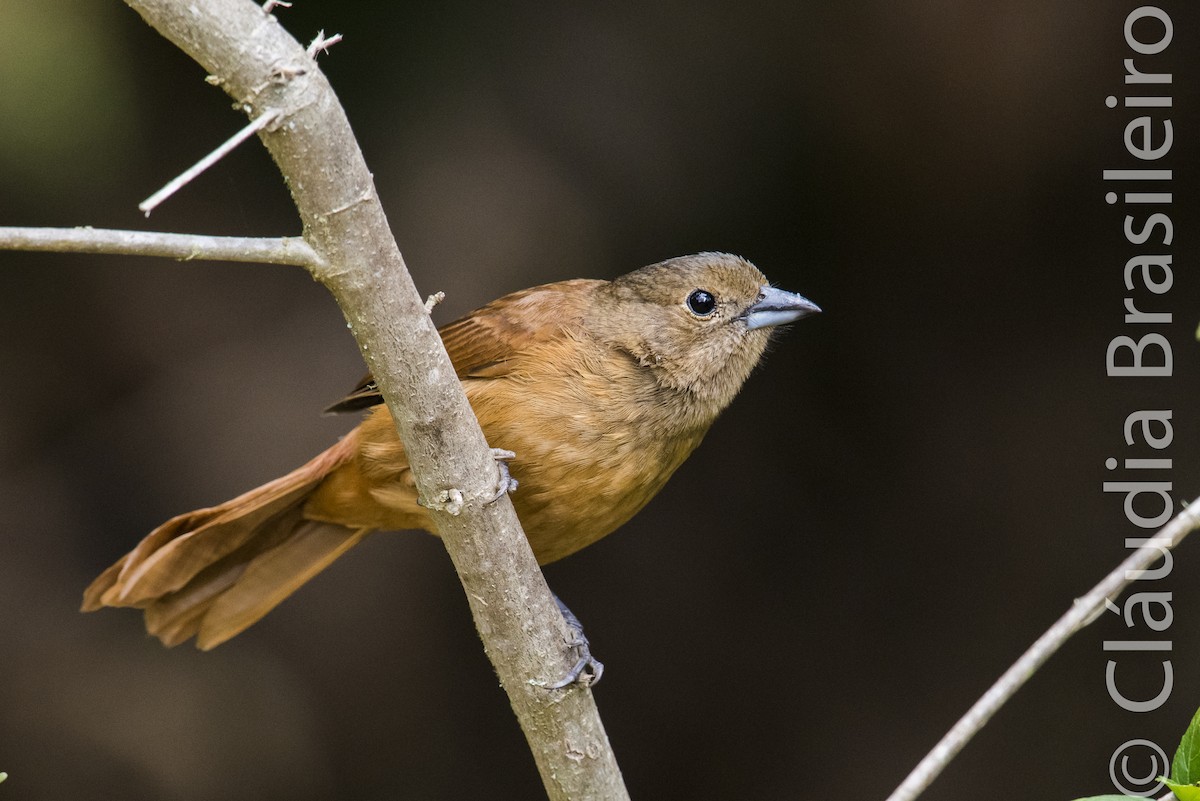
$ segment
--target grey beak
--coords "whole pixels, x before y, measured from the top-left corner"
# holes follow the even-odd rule
[[[744,312],[748,330],[774,326],[793,322],[806,316],[821,312],[818,306],[804,297],[769,286],[762,286],[758,300]]]

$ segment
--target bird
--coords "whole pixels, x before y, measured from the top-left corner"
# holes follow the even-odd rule
[[[755,369],[777,327],[821,311],[805,297],[773,287],[750,261],[730,254],[707,252],[662,261],[609,280],[573,279],[510,293],[439,329],[446,350],[489,444],[509,451],[513,503],[535,557],[543,566],[567,556],[613,532],[643,508],[694,450]],[[119,606],[143,609],[146,629],[169,647],[193,638],[206,651],[244,631],[370,533],[381,530],[436,530],[427,509],[420,504],[405,450],[377,387],[369,375],[349,395],[326,410],[337,413],[365,411],[364,419],[337,443],[291,473],[216,506],[181,514],[161,524],[93,581],[84,593],[83,611]],[[560,602],[569,626],[578,622]]]

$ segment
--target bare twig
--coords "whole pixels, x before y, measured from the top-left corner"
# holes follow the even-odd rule
[[[0,249],[51,252],[151,256],[187,260],[199,259],[303,266],[310,269],[320,269],[324,261],[302,237],[265,238],[212,236],[125,230],[99,229],[88,227],[66,228],[29,228],[0,226]]]
[[[280,113],[277,109],[269,109],[253,120],[229,139],[190,168],[171,181],[137,206],[148,217],[155,208],[184,186],[218,161],[247,139],[266,127],[279,117]]]
[[[1052,655],[1072,636],[1095,620],[1102,612],[1107,602],[1115,598],[1153,562],[1175,547],[1193,530],[1200,526],[1200,498],[1190,504],[1152,538],[1148,540],[1083,597],[1077,599],[1071,608],[1024,653],[951,729],[892,794],[887,801],[913,801],[926,789],[966,744],[1035,672]]]

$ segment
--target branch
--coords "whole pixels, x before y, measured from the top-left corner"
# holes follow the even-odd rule
[[[1197,499],[1129,556],[1088,593],[1082,597],[1031,646],[971,708],[952,728],[889,797],[887,801],[913,801],[927,788],[970,740],[988,721],[1065,642],[1100,616],[1108,603],[1115,599],[1157,559],[1172,550],[1192,531],[1200,526],[1200,499]]]
[[[273,122],[258,133],[286,179],[304,227],[304,239],[318,257],[305,265],[335,296],[397,424],[422,498],[459,494],[465,502],[457,514],[431,509],[431,516],[456,567],[484,645],[524,731],[550,799],[628,799],[590,690],[576,685],[560,692],[545,688],[573,665],[567,630],[507,497],[490,504],[497,478],[497,468],[443,346],[392,237],[370,175],[341,106],[327,80],[304,49],[252,0],[126,0],[152,27],[198,62],[253,120],[268,114]]]
[[[208,236],[126,230],[96,229],[89,227],[63,228],[29,228],[0,226],[0,249],[51,252],[149,256],[172,258],[185,261],[197,259],[303,266],[312,270],[325,268],[324,261],[302,237],[267,238]]]

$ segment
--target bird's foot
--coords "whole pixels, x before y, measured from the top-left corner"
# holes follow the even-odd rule
[[[548,689],[561,689],[576,683],[584,687],[588,687],[598,682],[602,676],[604,668],[603,664],[592,656],[588,640],[585,635],[580,621],[557,595],[553,595],[555,601],[573,638],[567,642],[568,647],[575,649],[578,655],[577,661],[561,680],[548,686]]]
[[[511,476],[507,462],[516,458],[516,452],[497,448],[492,448],[491,452],[497,466],[498,474],[498,481],[495,494],[487,503],[493,503],[505,495],[516,491],[519,482]]]
[[[574,665],[561,680],[548,686],[548,689],[561,689],[576,683],[584,687],[588,687],[598,682],[602,676],[604,668],[603,663],[593,657],[586,639],[582,637],[569,643],[570,647],[578,648],[579,657]]]

